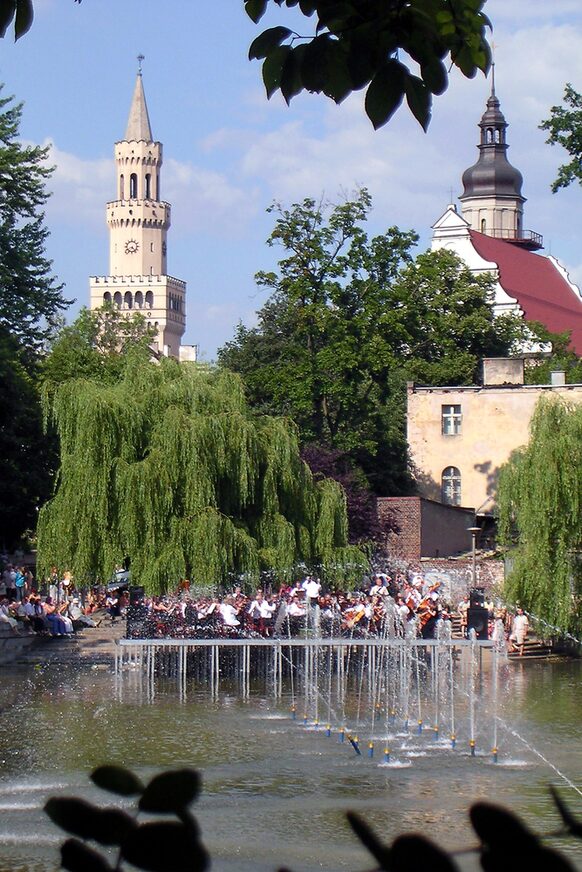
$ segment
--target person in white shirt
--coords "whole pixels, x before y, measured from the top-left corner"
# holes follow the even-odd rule
[[[264,597],[262,590],[257,590],[256,597],[252,602],[248,609],[248,616],[252,619],[255,631],[263,635],[269,635],[269,627],[274,613],[276,609],[276,605],[268,602]]]
[[[228,595],[223,603],[221,603],[219,607],[219,612],[222,618],[223,622],[226,626],[235,627],[240,626],[240,622],[237,617],[237,611],[233,604],[233,595]]]
[[[517,608],[517,612],[513,620],[512,629],[509,639],[512,644],[511,652],[518,650],[520,656],[523,656],[525,640],[529,629],[529,624],[527,616],[521,608]]]
[[[302,587],[307,597],[308,603],[311,606],[316,606],[318,603],[319,597],[321,590],[321,584],[318,579],[317,579],[312,576],[308,576],[303,583]]]

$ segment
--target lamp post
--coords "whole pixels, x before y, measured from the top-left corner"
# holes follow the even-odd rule
[[[477,526],[474,526],[466,529],[470,532],[472,536],[472,586],[474,590],[476,583],[476,538],[478,533],[480,532],[481,528]]]

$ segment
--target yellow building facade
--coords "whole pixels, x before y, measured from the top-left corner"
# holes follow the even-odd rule
[[[407,394],[407,431],[409,450],[419,495],[451,505],[472,507],[477,515],[490,515],[494,509],[499,469],[509,458],[512,451],[526,444],[529,438],[529,425],[536,405],[541,396],[551,394],[573,403],[582,402],[582,384],[565,385],[564,373],[553,373],[553,383],[549,385],[524,385],[524,362],[520,359],[491,359],[483,361],[483,378],[481,386],[429,387],[409,384]]]

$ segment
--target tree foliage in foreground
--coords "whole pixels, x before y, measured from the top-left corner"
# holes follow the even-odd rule
[[[203,872],[210,867],[210,858],[201,841],[200,828],[189,807],[199,797],[201,780],[197,771],[188,768],[166,771],[154,776],[146,786],[132,771],[120,766],[104,765],[92,772],[91,779],[96,786],[114,795],[118,803],[105,808],[74,797],[53,797],[48,800],[44,809],[51,821],[71,836],[61,846],[61,867],[72,872],[118,872],[127,864],[151,872]],[[477,855],[483,872],[513,872],[517,869],[542,869],[546,872],[574,872],[574,867],[565,857],[545,844],[547,837],[582,838],[582,824],[573,815],[556,789],[549,788],[561,820],[561,828],[545,836],[536,834],[513,813],[489,802],[477,802],[470,807],[469,816],[478,844],[459,853]],[[390,844],[386,844],[362,816],[348,811],[346,815],[347,822],[361,843],[374,859],[377,869],[389,872],[411,872],[415,870],[438,872],[458,872],[459,868],[455,857],[426,835],[413,833],[400,835]],[[119,808],[119,798],[135,800],[136,806],[133,814]],[[151,816],[149,821],[139,820],[143,812]],[[256,856],[260,858],[260,842],[256,841]]]
[[[15,104],[12,97],[0,97],[0,326],[11,333],[31,358],[53,334],[59,323],[60,314],[70,302],[63,298],[62,287],[51,274],[52,263],[45,257],[45,245],[48,235],[41,209],[49,197],[45,184],[52,174],[52,169],[46,166],[48,148],[22,145],[18,140],[23,104]]]
[[[25,367],[22,361],[20,349],[15,339],[0,327],[0,547],[11,550],[18,545],[23,534],[36,528],[38,508],[50,497],[57,460],[56,442],[43,434],[41,406],[37,379],[30,372],[30,360]]]
[[[268,98],[279,89],[287,102],[301,91],[324,94],[338,103],[354,91],[367,87],[365,109],[375,128],[385,124],[405,99],[412,113],[426,131],[430,120],[433,95],[440,95],[446,90],[451,67],[455,66],[469,79],[479,71],[487,73],[492,58],[485,34],[490,23],[483,10],[486,0],[346,0],[340,3],[335,0],[244,0],[244,7],[249,17],[257,24],[271,5],[286,6],[295,20],[305,26],[314,16],[316,20],[309,36],[299,34],[290,27],[280,26],[268,28],[255,39],[248,50],[250,59],[264,59],[262,74]],[[12,23],[15,40],[26,33],[33,24],[33,0],[3,0],[0,4],[0,37],[4,36]]]
[[[499,479],[498,498],[500,542],[516,545],[510,552],[512,566],[506,581],[506,599],[518,602],[538,617],[561,630],[580,630],[580,597],[582,593],[582,524],[582,406],[569,404],[562,399],[541,397],[530,424],[530,439],[527,445],[513,453],[508,463],[502,467]]]
[[[47,342],[54,334],[60,321],[60,314],[67,304],[62,295],[62,288],[51,273],[51,262],[45,257],[46,230],[42,209],[48,197],[46,183],[53,171],[46,166],[47,149],[23,144],[18,139],[23,106],[0,94],[0,546],[8,548],[18,547],[21,537],[35,529],[38,508],[50,494],[56,463],[55,440],[43,438],[39,390],[39,361]]]
[[[576,181],[582,184],[582,95],[573,89],[572,84],[567,84],[564,93],[564,106],[553,106],[550,111],[550,117],[541,123],[540,128],[550,133],[546,143],[553,145],[559,144],[567,151],[571,159],[568,163],[561,165],[558,170],[558,175],[551,188],[554,193]]]
[[[268,98],[279,89],[287,103],[300,92],[322,93],[339,104],[353,91],[366,88],[365,110],[375,129],[386,123],[405,99],[412,114],[426,131],[430,120],[433,95],[440,95],[446,90],[451,67],[455,66],[468,78],[474,77],[479,70],[486,73],[490,64],[490,50],[484,34],[490,23],[483,11],[485,0],[348,0],[340,3],[335,0],[245,0],[245,10],[256,24],[272,5],[294,7],[293,13],[287,12],[289,26],[275,26],[263,31],[250,45],[249,58],[263,60],[262,75]],[[307,37],[293,28],[298,17],[298,27],[313,24]]]
[[[60,437],[61,463],[56,496],[41,510],[38,527],[38,561],[41,574],[52,565],[72,571],[79,583],[107,578],[115,566],[129,557],[134,580],[153,593],[173,588],[180,578],[190,578],[194,584],[218,586],[233,574],[245,574],[248,580],[257,580],[260,570],[268,569],[287,577],[299,562],[330,568],[339,576],[362,569],[362,553],[347,546],[347,524],[344,492],[333,480],[315,481],[300,456],[295,428],[284,420],[250,414],[238,376],[164,358],[156,365],[138,356],[127,365],[123,378],[112,386],[89,380],[69,380],[55,389],[48,411]]]
[[[242,374],[251,405],[264,413],[291,416],[298,424],[302,445],[317,444],[340,453],[363,472],[373,492],[384,495],[404,493],[410,490],[405,433],[406,380],[432,385],[474,383],[482,356],[505,356],[522,334],[523,322],[512,316],[493,318],[492,303],[494,280],[489,276],[475,276],[454,253],[443,250],[412,257],[417,234],[392,227],[385,233],[369,239],[364,226],[372,205],[369,194],[363,189],[351,200],[334,206],[308,199],[287,209],[275,204],[276,222],[267,244],[283,249],[277,272],[257,273],[257,284],[272,294],[258,314],[258,327],[250,328],[239,325],[234,339],[218,351],[220,364]]]

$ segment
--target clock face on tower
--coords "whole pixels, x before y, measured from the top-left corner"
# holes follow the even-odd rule
[[[133,239],[128,239],[125,244],[125,253],[127,254],[136,253],[139,248],[139,243]]]

